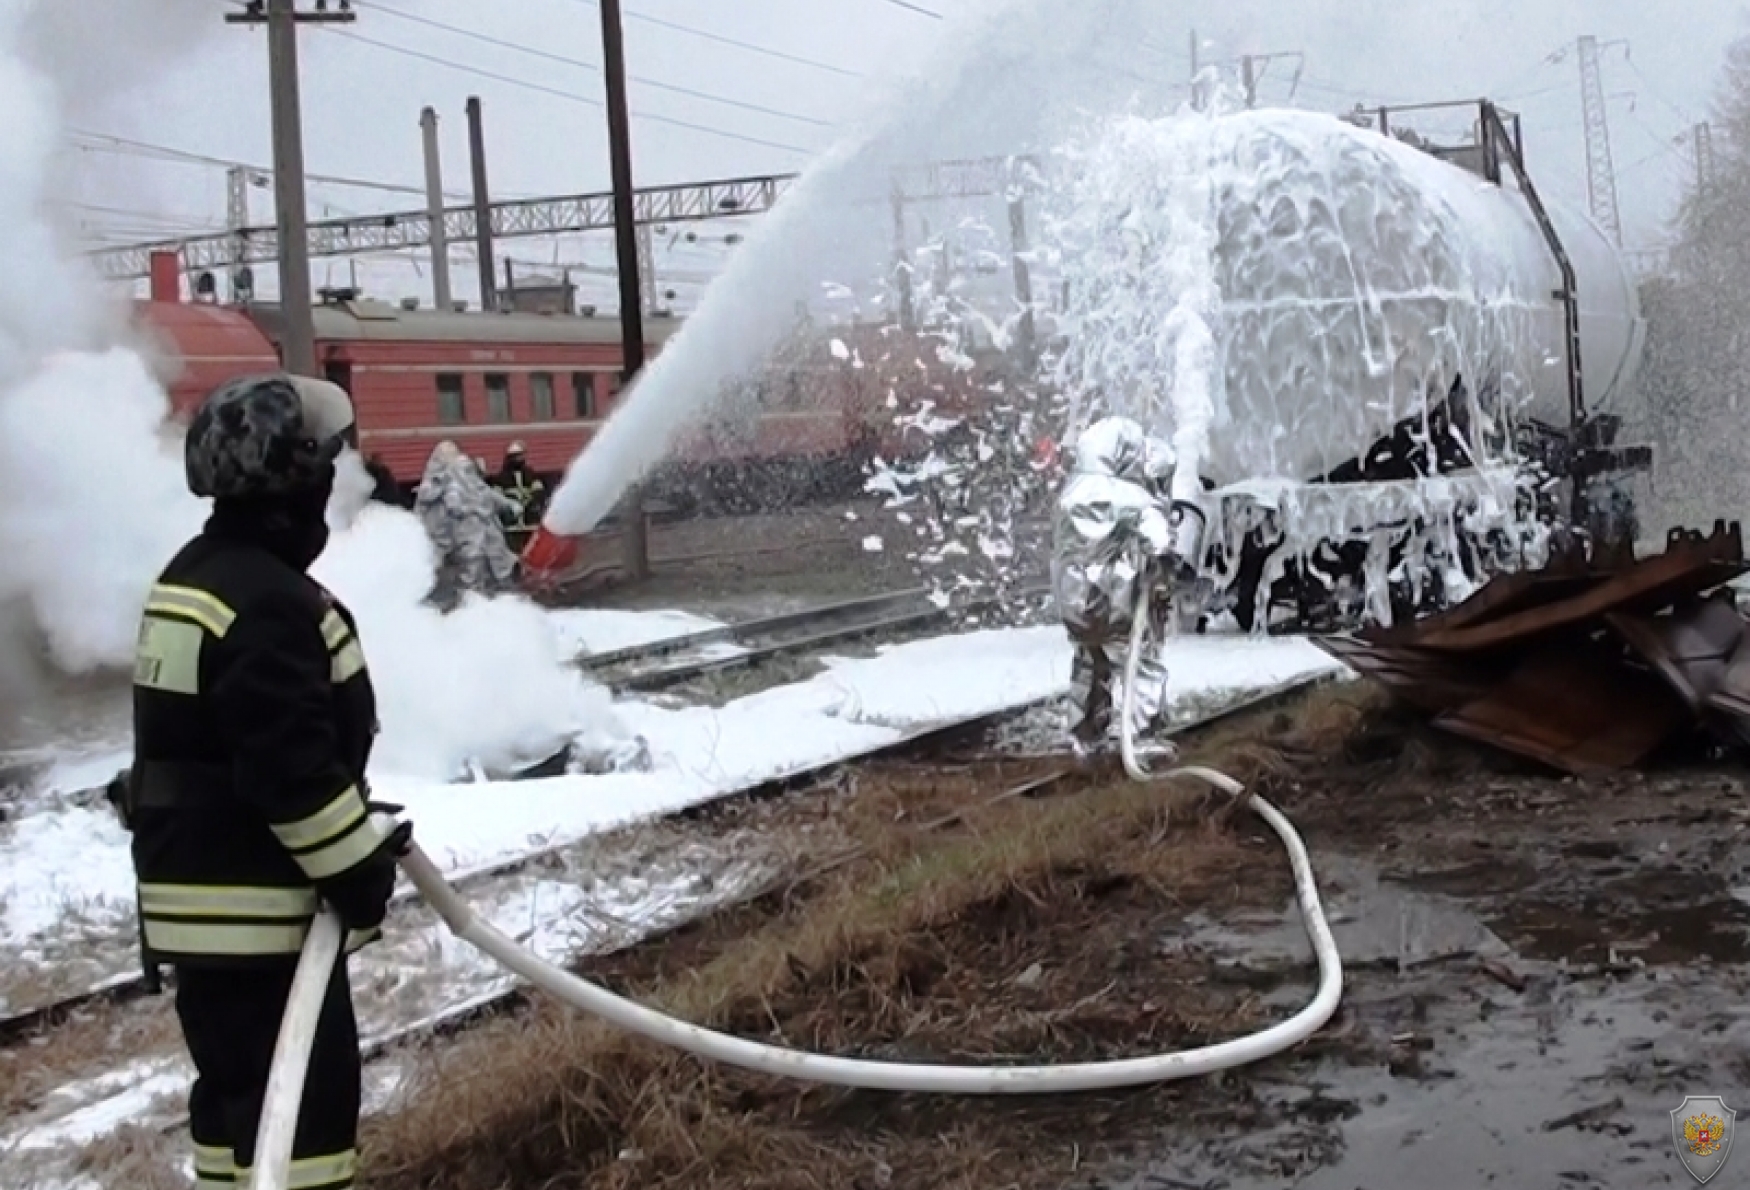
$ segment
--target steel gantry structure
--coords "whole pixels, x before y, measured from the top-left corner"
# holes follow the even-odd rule
[[[97,250],[89,255],[101,275],[116,282],[148,278],[154,253],[177,253],[184,271],[192,273],[276,262],[280,257],[278,229],[267,226],[234,229],[223,233]],[[796,174],[780,174],[641,188],[635,193],[635,221],[640,225],[692,222],[768,212],[796,181]],[[577,195],[497,201],[488,206],[492,239],[613,230],[614,222],[612,191]],[[426,248],[432,240],[432,213],[426,209],[313,221],[307,226],[311,258]],[[903,171],[895,178],[895,196],[903,202],[1004,195],[1018,185],[1026,189],[1030,171],[1015,168],[1030,159],[995,158],[932,163]],[[449,244],[476,241],[478,224],[474,205],[445,206],[442,230]]]
[[[279,235],[274,227],[250,227],[219,234],[100,250],[90,255],[100,273],[111,280],[126,281],[148,277],[153,253],[177,252],[186,271],[197,272],[279,260]],[[768,211],[794,180],[794,175],[775,175],[642,189],[636,194],[636,219],[641,224],[694,221]],[[428,247],[431,241],[432,217],[427,210],[410,211],[312,221],[307,228],[311,258]],[[611,191],[579,195],[494,202],[488,208],[493,239],[613,229],[614,223]],[[449,243],[471,243],[477,238],[477,216],[473,205],[445,207],[442,226]]]

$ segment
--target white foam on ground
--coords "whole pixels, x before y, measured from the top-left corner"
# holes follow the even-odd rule
[[[935,726],[1026,705],[1067,692],[1072,652],[1060,629],[1053,627],[982,632],[895,645],[873,658],[835,661],[823,675],[742,698],[720,708],[663,709],[636,703],[620,704],[622,718],[651,743],[654,772],[556,778],[492,786],[490,813],[481,812],[481,786],[451,786],[386,778],[377,785],[382,794],[408,806],[423,846],[449,871],[485,866],[525,853],[534,845],[562,844],[648,817],[676,812],[755,785],[894,744]],[[1174,698],[1214,690],[1265,689],[1297,676],[1336,673],[1342,668],[1307,641],[1196,638],[1175,642],[1170,664]]]
[[[458,785],[389,770],[372,774],[376,795],[405,805],[422,845],[450,875],[510,860],[544,846],[573,842],[598,832],[695,806],[753,786],[888,746],[937,725],[1021,706],[1067,692],[1072,653],[1059,628],[994,630],[890,646],[874,658],[833,661],[823,675],[735,700],[723,707],[668,710],[636,702],[617,706],[622,721],[649,741],[655,766],[651,772],[566,776],[536,781]],[[56,907],[84,898],[113,904],[130,895],[131,870],[125,835],[105,823],[102,811],[68,809],[7,825],[0,836],[0,938],[20,945],[54,926]],[[1299,676],[1340,672],[1341,667],[1308,642],[1290,639],[1187,637],[1173,643],[1169,659],[1173,697],[1269,688]]]
[[[0,843],[0,939],[20,945],[57,931],[70,912],[94,919],[133,915],[134,887],[128,836],[107,806],[100,809],[73,806],[54,812],[29,815],[6,827]]]
[[[891,647],[875,658],[836,661],[824,675],[734,702],[720,711],[636,711],[665,761],[661,772],[647,776],[572,777],[543,782],[438,788],[403,782],[395,793],[409,802],[427,850],[446,856],[452,875],[462,859],[482,860],[538,839],[558,841],[709,800],[755,781],[881,746],[942,722],[1063,694],[1071,653],[1057,629],[1023,629],[947,637]],[[761,860],[682,848],[650,872],[634,866],[607,871],[587,888],[534,875],[493,882],[473,892],[476,911],[550,961],[564,962],[609,943],[625,944],[733,894],[724,884],[756,876]],[[376,993],[360,1003],[364,1031],[377,1037],[478,1004],[512,985],[513,980],[435,925],[400,920],[384,941],[360,954],[358,980]],[[16,1152],[58,1166],[123,1125],[166,1126],[192,1073],[180,1050],[159,1055],[122,1055],[119,1070],[64,1087],[0,1137],[0,1152]],[[1221,692],[1259,692],[1299,677],[1340,672],[1342,668],[1305,641],[1202,638],[1174,642],[1174,703],[1213,702]]]
[[[573,609],[549,613],[549,620],[564,656],[572,659],[639,647],[720,628],[721,622],[678,610],[630,611],[615,609]]]

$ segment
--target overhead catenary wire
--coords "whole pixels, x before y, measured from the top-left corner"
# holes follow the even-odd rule
[[[890,5],[919,14],[929,18],[939,20],[943,19],[943,13],[924,7],[909,0],[884,0]]]
[[[73,147],[82,151],[107,152],[156,160],[223,169],[242,168],[269,178],[273,170],[250,162],[205,154],[112,134],[70,129]],[[382,192],[425,196],[425,188],[412,185],[308,172],[306,179],[314,183]],[[470,195],[463,192],[449,191],[445,196],[465,201]]]
[[[596,108],[604,108],[606,101],[493,71],[445,57],[338,28],[326,27],[322,30],[330,36],[342,38],[533,92]],[[787,152],[808,155],[812,150],[797,145],[650,112],[632,112],[632,119],[676,127],[700,133]]]
[[[359,0],[359,7],[384,15],[430,27],[485,44],[525,54],[540,59],[598,73],[602,70],[601,64],[556,53],[387,6],[379,0]],[[630,75],[630,80],[639,85],[757,113],[821,127],[829,127],[831,122],[798,113],[646,77]]]
[[[1624,61],[1631,71],[1641,82],[1649,94],[1662,106],[1682,120],[1687,127],[1698,123],[1688,111],[1666,98],[1634,61],[1631,56],[1627,56]]]
[[[318,26],[325,33],[379,49],[538,93],[597,108],[605,108],[605,100],[559,89],[486,69],[450,58],[361,34],[333,25]],[[705,134],[805,155],[812,151],[803,147],[660,114],[633,112],[632,119],[663,124]],[[235,7],[247,7],[247,0],[228,0]]]
[[[628,9],[622,9],[624,18],[679,32],[774,59],[813,68],[849,78],[864,78],[864,73],[817,59],[742,40],[712,31]],[[573,0],[593,8],[597,6],[597,0]]]

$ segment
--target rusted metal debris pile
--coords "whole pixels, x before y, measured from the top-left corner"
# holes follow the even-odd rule
[[[1578,552],[1559,557],[1543,570],[1496,578],[1459,606],[1411,624],[1318,641],[1325,650],[1433,716],[1436,727],[1581,775],[1634,767],[1683,737],[1706,731],[1727,744],[1750,745],[1750,620],[1737,608],[1729,582],[1749,571],[1739,525],[1720,522],[1710,534],[1675,529],[1663,554],[1613,565],[1592,565]]]

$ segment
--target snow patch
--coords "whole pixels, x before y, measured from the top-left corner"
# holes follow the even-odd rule
[[[69,807],[56,812],[29,815],[0,828],[0,939],[20,943],[61,930],[70,915],[101,921],[134,913],[134,888],[128,836],[113,813],[105,808]]]
[[[549,622],[559,643],[561,654],[569,659],[639,647],[722,628],[721,622],[678,610],[631,611],[612,609],[580,609],[549,612]]]

